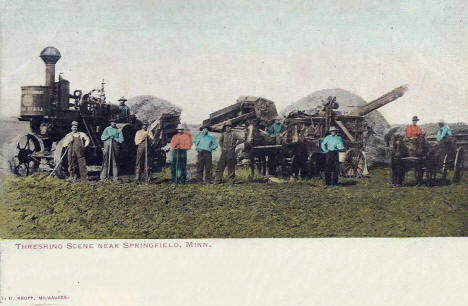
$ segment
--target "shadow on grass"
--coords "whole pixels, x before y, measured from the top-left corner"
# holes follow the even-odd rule
[[[426,180],[424,180],[422,184],[418,185],[420,186],[435,187],[444,186],[448,186],[452,184],[452,182],[451,181],[446,179],[439,178],[433,180],[432,184],[431,184]],[[417,182],[415,181],[408,181],[410,182],[405,182],[404,185],[406,187],[413,187],[418,186]]]
[[[346,187],[347,186],[352,186],[357,185],[358,181],[354,180],[349,180],[351,181],[345,181],[338,184],[340,186]]]

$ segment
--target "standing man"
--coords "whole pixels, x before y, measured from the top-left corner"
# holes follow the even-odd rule
[[[438,123],[439,127],[437,131],[437,141],[438,141],[444,155],[450,153],[451,151],[452,140],[451,135],[452,137],[452,131],[441,118]]]
[[[330,134],[323,139],[321,144],[321,148],[322,152],[326,154],[325,163],[325,186],[333,186],[338,184],[339,164],[339,151],[344,150],[344,146],[343,141],[341,137],[337,135],[337,127],[331,126],[329,130]]]
[[[180,183],[185,184],[187,177],[187,150],[190,150],[192,145],[192,138],[190,133],[184,132],[184,128],[180,123],[177,128],[177,134],[172,137],[170,145],[172,149],[171,160],[171,174],[173,183]]]
[[[78,122],[73,121],[71,125],[71,132],[64,137],[64,141],[63,145],[68,147],[68,163],[69,181],[75,181],[77,178],[76,171],[76,167],[78,166],[80,177],[83,182],[88,182],[85,154],[85,147],[89,146],[90,138],[83,132],[78,132]]]
[[[217,149],[218,145],[216,138],[208,134],[208,129],[205,127],[200,129],[203,130],[195,137],[194,142],[196,149],[198,153],[197,158],[197,180],[201,182],[203,181],[203,173],[205,172],[205,183],[211,183],[212,175],[212,153]]]
[[[234,180],[235,176],[235,172],[236,158],[235,150],[236,146],[243,142],[243,139],[240,139],[232,129],[231,122],[227,121],[224,126],[222,135],[219,140],[219,144],[222,150],[220,158],[217,167],[215,183],[219,184],[222,180],[224,171],[227,165],[228,171],[228,179]]]
[[[123,97],[121,97],[118,101],[120,102],[119,109],[119,122],[128,122],[128,119],[130,115],[130,111],[129,107],[124,103],[128,100]]]
[[[134,141],[137,146],[137,151],[135,173],[135,181],[139,181],[140,179],[141,165],[144,160],[145,165],[144,167],[146,175],[149,180],[149,164],[150,142],[150,138],[152,141],[155,137],[153,132],[147,130],[149,124],[145,123],[142,123],[141,129],[136,132]]]
[[[100,178],[102,182],[110,177],[110,168],[112,162],[112,171],[113,179],[116,183],[118,180],[118,166],[117,161],[119,150],[118,144],[122,143],[124,140],[122,132],[119,128],[117,128],[115,120],[111,120],[110,123],[111,125],[106,128],[103,132],[101,136],[101,140],[104,141],[103,158],[103,164],[101,173]]]
[[[406,127],[406,137],[409,138],[415,138],[422,134],[422,131],[420,127],[416,125],[419,120],[417,116],[413,116],[412,119],[413,124]]]

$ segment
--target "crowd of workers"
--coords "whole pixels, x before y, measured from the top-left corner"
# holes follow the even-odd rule
[[[170,143],[171,153],[171,175],[173,183],[187,183],[187,152],[194,145],[197,152],[197,163],[196,180],[200,182],[218,184],[222,182],[224,173],[227,167],[227,181],[235,180],[236,158],[235,148],[245,140],[232,130],[231,122],[226,122],[218,142],[216,138],[210,134],[205,126],[192,141],[192,135],[186,131],[180,123],[177,129],[177,133],[172,138]],[[110,125],[103,132],[101,136],[103,143],[103,161],[100,177],[101,181],[107,180],[112,176],[114,181],[118,182],[119,174],[119,144],[124,141],[122,132],[116,125],[116,121],[111,121]],[[84,152],[84,148],[89,144],[90,140],[86,134],[77,130],[78,123],[73,121],[70,133],[66,135],[64,145],[68,147],[68,170],[70,175],[69,180],[73,181],[77,179],[77,172],[78,167],[81,180],[87,182],[86,162]],[[338,185],[338,152],[344,150],[343,140],[337,133],[336,127],[331,126],[329,135],[324,138],[321,144],[321,148],[326,157],[324,185]],[[148,143],[155,138],[154,132],[148,130],[148,123],[143,123],[140,130],[136,132],[134,141],[137,146],[136,154],[135,177],[136,182],[140,181],[142,169],[148,169]],[[218,148],[222,151],[217,164],[216,176],[212,180],[212,155]],[[269,134],[274,136],[284,130],[284,126],[277,119],[268,130]]]
[[[219,144],[215,137],[211,135],[206,127],[202,128],[199,134],[192,141],[192,135],[186,131],[181,124],[176,128],[177,132],[170,141],[171,155],[171,175],[173,183],[187,183],[187,152],[194,145],[197,152],[197,164],[196,179],[200,182],[220,184],[223,180],[224,171],[227,167],[227,180],[235,180],[236,156],[235,148],[244,141],[232,129],[231,122],[227,121],[224,125],[222,134],[219,139]],[[103,143],[103,161],[100,176],[101,181],[108,180],[112,174],[114,182],[119,180],[119,146],[124,140],[122,132],[115,123],[125,120],[130,114],[129,108],[125,104],[125,99],[121,97],[118,120],[112,120],[109,127],[105,128],[101,136]],[[69,180],[76,180],[78,172],[82,181],[87,181],[87,175],[85,153],[85,147],[89,145],[90,140],[86,133],[78,131],[78,123],[74,121],[71,127],[71,132],[65,136],[64,144],[67,148]],[[324,185],[333,186],[338,184],[339,168],[339,153],[345,150],[343,139],[337,134],[338,128],[331,126],[328,135],[322,140],[320,146],[322,152],[325,156],[324,161]],[[135,181],[140,182],[142,169],[149,170],[149,142],[155,138],[155,132],[148,130],[148,123],[143,123],[135,135],[134,141],[137,148],[136,152]],[[422,130],[417,124],[419,120],[417,116],[413,116],[411,125],[406,126],[406,138],[415,138],[422,134]],[[437,139],[442,147],[452,133],[451,129],[440,119]],[[267,130],[270,136],[280,135],[286,128],[278,117]],[[212,155],[219,147],[221,152],[214,181],[212,179]]]

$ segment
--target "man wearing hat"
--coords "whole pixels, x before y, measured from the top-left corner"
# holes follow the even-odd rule
[[[171,160],[171,174],[173,183],[180,183],[185,184],[187,177],[187,150],[190,150],[192,145],[192,137],[190,133],[184,132],[184,128],[181,123],[176,127],[177,134],[172,137],[170,145],[172,149]]]
[[[445,154],[450,153],[452,144],[452,140],[451,135],[452,137],[452,131],[448,126],[443,119],[440,119],[438,123],[439,129],[438,127],[437,134],[437,140],[439,143],[443,153]]]
[[[417,116],[413,116],[412,119],[413,124],[406,127],[406,137],[409,138],[415,138],[422,134],[422,131],[420,127],[416,125],[419,120]]]
[[[240,144],[243,140],[232,130],[232,125],[230,121],[227,121],[223,128],[223,133],[219,140],[219,145],[221,148],[221,155],[217,167],[215,183],[221,183],[223,176],[224,171],[227,165],[228,171],[228,179],[233,180],[235,177],[235,173],[236,157],[235,150],[236,146]]]
[[[208,134],[208,128],[202,126],[200,133],[195,137],[194,142],[197,152],[197,180],[201,182],[203,181],[203,175],[205,172],[205,182],[210,184],[212,177],[212,153],[217,149],[218,145],[216,138]]]
[[[145,121],[141,125],[141,129],[136,132],[134,140],[136,145],[138,146],[137,149],[136,163],[135,172],[135,180],[138,182],[140,179],[141,166],[144,161],[145,167],[144,167],[147,177],[149,174],[149,164],[150,144],[151,146],[150,140],[152,140],[156,137],[152,131],[148,131],[148,125]]]
[[[118,144],[122,143],[124,140],[122,132],[116,125],[115,120],[111,120],[110,125],[103,132],[100,139],[104,142],[103,155],[103,164],[101,173],[100,177],[101,181],[108,179],[110,176],[110,168],[112,162],[112,173],[114,181],[118,181],[118,167],[117,160],[119,152],[119,148]]]
[[[278,117],[276,117],[273,123],[268,129],[267,131],[269,135],[274,135],[279,134],[284,131],[285,131],[286,128],[285,127],[281,122],[280,118]]]
[[[85,154],[85,147],[89,146],[90,138],[83,132],[78,132],[78,122],[73,121],[71,125],[71,132],[67,134],[64,138],[63,145],[68,147],[68,171],[70,176],[68,180],[73,181],[77,179],[76,171],[76,167],[78,166],[80,177],[83,182],[87,182],[87,172]]]
[[[129,107],[124,103],[128,100],[123,97],[121,97],[118,101],[120,102],[119,109],[119,122],[128,122],[128,119],[130,115],[130,111]]]
[[[341,137],[337,135],[337,127],[331,126],[329,130],[330,134],[323,139],[321,143],[321,148],[322,152],[326,154],[325,159],[325,186],[334,185],[338,185],[339,163],[339,151],[344,151],[344,146],[343,141]]]

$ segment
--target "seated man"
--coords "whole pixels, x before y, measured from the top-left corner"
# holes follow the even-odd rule
[[[406,137],[409,138],[415,138],[422,134],[422,131],[420,127],[416,125],[419,120],[417,116],[413,116],[412,119],[413,124],[406,127]]]
[[[278,116],[276,119],[275,117],[274,123],[269,127],[267,131],[269,135],[274,135],[278,134],[282,132],[286,129],[284,125],[281,122],[280,118]]]
[[[268,134],[274,138],[276,144],[280,144],[281,142],[281,133],[286,130],[286,128],[281,122],[280,118],[278,117],[276,118],[275,118],[274,122],[267,130]]]

